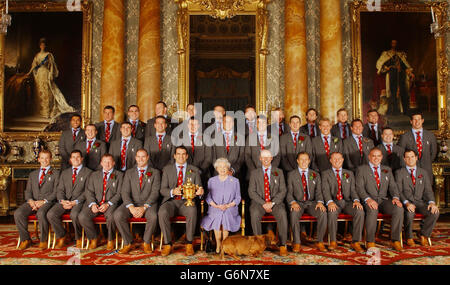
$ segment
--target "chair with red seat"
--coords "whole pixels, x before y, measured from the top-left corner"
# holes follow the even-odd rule
[[[34,232],[36,236],[37,237],[39,238],[38,224],[38,220],[36,214],[33,214],[28,216],[28,222],[33,222],[34,226]],[[51,240],[50,233],[48,236],[48,248],[50,248]],[[17,249],[19,248],[21,241],[20,237],[19,235],[18,242],[16,248]]]

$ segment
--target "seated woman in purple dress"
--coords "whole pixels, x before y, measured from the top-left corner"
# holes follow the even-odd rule
[[[239,180],[231,175],[230,174],[230,162],[225,158],[218,158],[214,164],[214,167],[219,174],[218,176],[213,177],[208,180],[208,193],[206,200],[209,206],[208,212],[201,222],[201,226],[207,231],[214,230],[217,246],[215,251],[219,254],[221,246],[223,240],[227,238],[230,231],[235,232],[240,229],[241,219],[239,213],[238,206],[241,201],[240,188]]]

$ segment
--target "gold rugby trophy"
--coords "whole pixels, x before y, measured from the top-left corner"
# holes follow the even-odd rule
[[[185,206],[194,206],[195,204],[193,201],[193,200],[196,196],[196,191],[200,188],[199,186],[192,183],[191,178],[188,178],[186,183],[181,186],[183,187],[181,187],[183,198],[187,201],[183,204],[185,204]]]

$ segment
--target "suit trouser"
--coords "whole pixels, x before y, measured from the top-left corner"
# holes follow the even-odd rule
[[[352,240],[356,242],[357,241],[361,241],[362,237],[362,232],[364,224],[364,210],[360,210],[355,207],[354,209],[352,201],[339,200],[341,201],[334,202],[337,204],[337,210],[333,212],[328,211],[328,229],[330,236],[330,241],[336,241],[336,237],[338,222],[338,215],[342,212],[352,216],[353,229],[352,232]]]
[[[31,240],[28,230],[28,216],[35,213],[39,223],[40,239],[41,242],[44,242],[48,240],[49,223],[47,219],[47,213],[54,204],[53,202],[47,202],[40,208],[36,211],[33,211],[30,205],[27,203],[22,204],[14,213],[15,224],[18,229],[21,242],[22,241]]]
[[[129,209],[124,206],[126,205],[120,205],[114,213],[114,220],[117,227],[124,241],[125,246],[133,242],[133,238],[128,221],[128,219],[133,217]],[[145,211],[143,216],[146,220],[145,230],[143,238],[144,242],[149,244],[152,236],[156,228],[157,222],[157,205],[153,205]]]
[[[87,238],[91,240],[97,238],[97,233],[93,219],[93,218],[103,213],[99,212],[95,215],[85,202],[85,205],[82,210],[80,214],[78,219],[81,225],[85,230]],[[113,213],[117,207],[116,205],[110,205],[104,214],[106,220],[106,224],[108,232],[108,241],[115,239],[115,234],[116,226],[115,226]]]
[[[170,218],[175,216],[178,214],[186,217],[186,240],[188,243],[192,243],[194,236],[195,232],[195,228],[197,221],[197,206],[184,206],[185,200],[172,200],[165,201],[160,207],[158,213],[158,218],[160,227],[163,234],[164,244],[170,244],[172,239],[171,232],[171,225]]]
[[[323,242],[327,226],[327,213],[315,208],[317,204],[316,202],[309,202],[305,203],[300,203],[300,211],[290,211],[290,219],[294,237],[294,243],[299,245],[301,241],[300,236],[300,219],[305,211],[317,219],[317,242]]]
[[[280,204],[277,204],[273,206],[271,215],[273,215],[277,223],[278,231],[279,236],[281,245],[286,245],[287,238],[288,224],[286,211],[284,202]],[[261,205],[256,203],[252,201],[250,207],[250,212],[252,228],[254,235],[261,235],[262,231],[261,218],[267,213]]]
[[[421,225],[421,229],[420,234],[426,237],[430,237],[433,229],[439,217],[439,213],[433,214],[427,209],[428,205],[422,202],[414,204],[416,205],[416,211],[412,213],[408,211],[405,206],[405,213],[404,222],[406,237],[408,239],[413,239],[413,221],[416,213],[424,214],[425,218]]]
[[[81,226],[79,222],[79,215],[83,207],[84,203],[80,203],[74,206],[71,210],[67,210],[63,208],[63,207],[60,203],[56,203],[47,213],[47,218],[52,227],[55,232],[57,238],[61,238],[65,236],[66,232],[63,225],[61,221],[61,216],[65,213],[70,213],[70,217],[74,228],[75,236],[75,240],[81,239],[81,234],[82,230]]]
[[[402,229],[404,214],[404,209],[392,204],[392,199],[387,199],[378,204],[378,210],[374,210],[369,208],[367,204],[364,205],[366,214],[366,222],[365,220],[367,236],[366,238],[367,242],[375,242],[375,236],[377,224],[377,216],[379,212],[386,214],[391,215],[391,239],[394,241],[400,241],[400,236]]]

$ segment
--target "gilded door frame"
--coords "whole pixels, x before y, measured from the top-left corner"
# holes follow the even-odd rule
[[[189,76],[190,44],[190,15],[208,15],[222,19],[229,18],[235,15],[253,15],[256,17],[255,46],[255,78],[256,86],[255,91],[256,113],[266,112],[266,81],[266,57],[268,54],[267,46],[268,40],[268,11],[266,8],[270,0],[254,0],[224,1],[224,3],[218,3],[223,1],[185,0],[173,0],[178,4],[177,19],[178,49],[178,111],[185,111],[186,106],[189,102]]]

